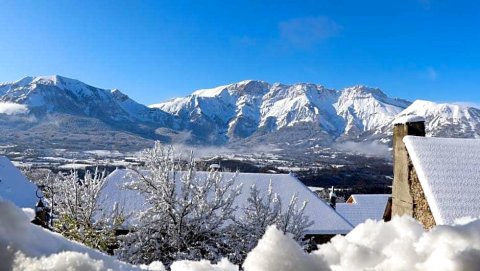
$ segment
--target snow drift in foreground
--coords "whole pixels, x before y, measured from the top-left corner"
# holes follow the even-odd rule
[[[274,271],[347,270],[477,270],[480,265],[480,220],[465,219],[463,224],[452,226],[439,226],[428,232],[424,231],[421,225],[413,219],[405,217],[396,217],[389,223],[371,221],[361,224],[346,236],[335,236],[330,243],[319,246],[319,250],[309,254],[304,252],[291,238],[273,227],[269,228],[257,247],[250,252],[242,268],[247,271],[270,270]],[[20,209],[5,201],[0,200],[0,270],[165,270],[163,265],[157,262],[147,266],[132,266],[79,244],[68,240],[57,234],[52,233],[29,223],[27,217]],[[171,267],[172,271],[238,271],[240,268],[225,260],[213,265],[207,261],[177,261]]]
[[[31,224],[26,214],[21,210],[9,202],[5,201],[0,198],[0,270],[27,270],[31,271],[40,270],[118,270],[141,270],[141,268],[121,262],[114,258],[75,242],[69,240],[56,233],[53,233],[38,226]],[[163,265],[153,264],[150,267],[157,267],[156,270],[164,270]]]
[[[405,217],[396,217],[390,222],[377,222],[369,220],[358,226],[346,236],[336,236],[329,243],[319,246],[319,250],[308,254],[304,253],[291,239],[284,236],[275,229],[269,228],[257,247],[248,255],[244,265],[246,271],[272,270],[384,270],[477,270],[480,265],[480,220],[473,220],[464,225],[446,226],[438,226],[429,232],[425,232],[420,224],[411,218]]]

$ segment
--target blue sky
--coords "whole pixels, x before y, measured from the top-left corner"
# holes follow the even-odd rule
[[[35,1],[0,1],[0,82],[14,81],[28,75],[44,75],[57,74],[78,79],[92,85],[104,88],[118,88],[139,102],[150,104],[174,97],[187,95],[195,89],[206,88],[247,79],[255,79],[285,83],[306,82],[317,83],[336,89],[358,84],[381,88],[389,95],[413,100],[418,99],[480,103],[480,4],[475,1],[422,0],[360,1],[328,0],[300,1]]]

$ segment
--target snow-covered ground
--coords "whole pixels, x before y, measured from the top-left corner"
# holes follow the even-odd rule
[[[4,198],[8,199],[12,201],[18,206],[26,208],[30,208],[34,206],[36,202],[36,192],[37,188],[36,185],[29,181],[12,163],[8,158],[4,156],[0,156],[0,198]]]
[[[0,270],[112,270],[141,270],[141,268],[121,262],[114,258],[75,242],[69,240],[56,233],[53,233],[38,226],[31,224],[27,215],[20,209],[16,207],[10,202],[0,199]]]
[[[266,271],[363,270],[477,270],[480,263],[480,220],[474,220],[452,226],[439,226],[426,233],[420,224],[411,218],[403,217],[396,217],[389,223],[368,221],[358,226],[346,236],[335,236],[330,243],[319,246],[318,250],[309,254],[304,252],[294,240],[271,226],[257,246],[249,254],[243,265],[245,271]],[[133,266],[72,241],[30,223],[24,212],[10,203],[0,199],[0,270],[164,270],[163,264],[157,262],[148,266]],[[171,267],[171,271],[236,271],[240,268],[225,260],[211,265],[208,261],[176,261]]]

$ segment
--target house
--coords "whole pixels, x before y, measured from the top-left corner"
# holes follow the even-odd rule
[[[378,221],[383,220],[386,215],[388,203],[391,196],[390,194],[354,194],[349,197],[345,203],[337,203],[335,209],[338,213],[348,221],[355,227],[369,219]]]
[[[423,118],[415,116],[408,116],[396,121],[394,125],[393,143],[394,167],[394,178],[392,190],[392,215],[409,215],[421,222],[425,228],[429,229],[436,225],[449,225],[467,217],[473,218],[480,217],[480,202],[477,197],[480,193],[480,139],[442,138],[425,137],[425,126]]]
[[[352,225],[327,204],[319,198],[294,176],[290,174],[272,174],[250,173],[238,173],[235,179],[235,185],[243,184],[241,193],[236,199],[236,203],[239,207],[238,212],[242,212],[242,206],[246,206],[248,198],[250,194],[249,188],[254,185],[260,190],[262,194],[266,194],[271,180],[273,191],[279,195],[285,208],[294,194],[297,194],[299,202],[307,201],[305,213],[313,223],[305,233],[307,237],[313,237],[318,240],[327,240],[337,234],[345,234],[353,229]],[[116,203],[127,213],[137,214],[148,207],[145,202],[144,196],[135,191],[123,189],[123,184],[136,174],[133,170],[123,169],[117,169],[108,176],[106,185],[102,196],[107,208],[112,208]],[[235,173],[227,172],[223,172],[222,177],[228,179],[232,178]],[[135,223],[136,217],[134,216],[127,219],[127,227]],[[196,172],[198,178],[206,178],[208,172]]]
[[[17,206],[23,208],[34,208],[37,200],[39,199],[36,196],[37,186],[28,180],[19,169],[16,168],[8,158],[4,156],[0,156],[0,197],[9,201],[13,203]]]

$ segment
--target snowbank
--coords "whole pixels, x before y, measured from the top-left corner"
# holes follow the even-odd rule
[[[31,224],[26,214],[20,209],[16,207],[11,203],[0,198],[0,270],[98,270],[141,270],[141,268],[121,262],[114,258],[75,242],[69,240],[56,233],[53,233],[38,226]],[[156,270],[163,270],[159,268]]]
[[[308,254],[288,236],[273,227],[269,228],[257,247],[250,252],[243,266],[245,271],[270,271],[359,270],[477,270],[480,265],[480,220],[466,219],[462,225],[446,226],[439,226],[426,233],[420,224],[411,218],[403,217],[395,217],[390,223],[376,222],[370,220],[358,226],[346,236],[335,236],[330,243],[319,246],[319,250]],[[161,263],[156,262],[148,266],[133,266],[69,240],[29,223],[25,214],[10,203],[0,199],[0,270],[139,270],[143,269],[158,270],[166,270]],[[171,267],[172,271],[238,271],[239,268],[225,260],[213,265],[207,261],[176,261]]]
[[[319,250],[306,255],[299,247],[277,230],[270,228],[254,250],[248,255],[244,266],[246,271],[269,270],[284,271],[309,270],[403,270],[478,270],[480,263],[480,219],[464,225],[448,226],[439,226],[428,232],[424,232],[423,227],[413,219],[406,217],[396,217],[389,223],[369,221],[358,226],[346,236],[335,236],[330,243],[319,246]]]
[[[311,254],[305,253],[301,247],[291,238],[275,228],[276,227],[269,227],[264,236],[259,242],[256,248],[253,249],[248,255],[244,263],[244,267],[245,271],[264,271],[262,270],[289,271],[300,270],[304,271],[329,270],[329,267],[322,257],[317,257]]]
[[[171,271],[238,271],[239,267],[231,263],[227,259],[223,259],[217,264],[212,264],[208,261],[202,260],[204,261],[177,261],[171,265]]]

